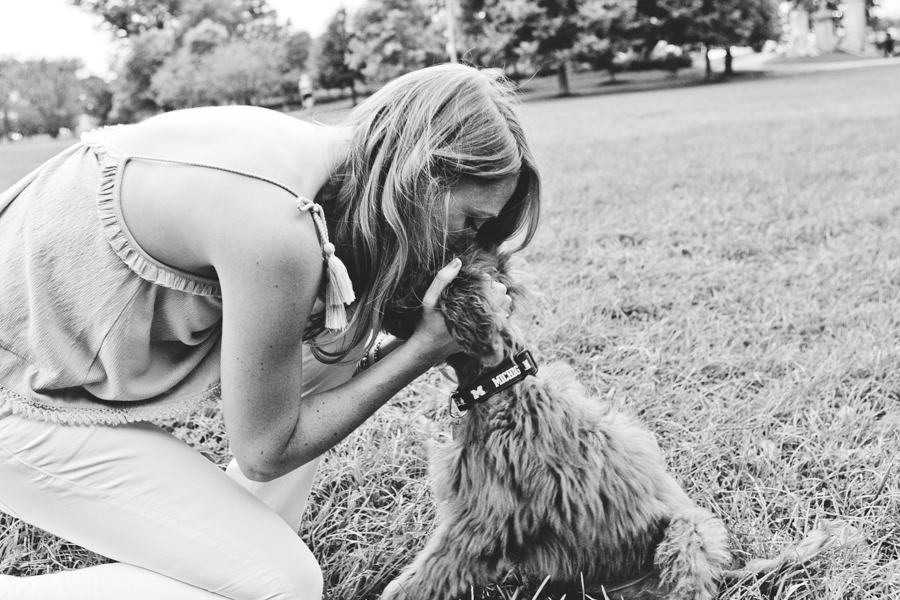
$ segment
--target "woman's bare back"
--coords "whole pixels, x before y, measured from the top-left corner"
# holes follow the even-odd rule
[[[340,156],[343,130],[315,125],[268,110],[248,107],[211,107],[164,114],[135,126],[119,129],[108,137],[109,142],[131,156],[142,156],[204,164],[242,171],[278,181],[303,197],[313,198],[325,182],[331,169]],[[205,277],[216,278],[216,269],[209,257],[210,236],[227,234],[227,222],[232,221],[243,228],[256,221],[229,218],[246,211],[269,216],[273,228],[297,220],[293,197],[281,188],[257,179],[203,167],[132,159],[124,170],[121,192],[122,212],[130,232],[140,246],[158,262]],[[268,227],[258,232],[264,238]]]

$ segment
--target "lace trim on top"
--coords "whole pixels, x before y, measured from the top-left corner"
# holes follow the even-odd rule
[[[7,407],[15,414],[31,419],[68,425],[121,425],[134,422],[167,420],[171,419],[184,420],[201,408],[212,405],[221,397],[220,384],[214,384],[201,393],[191,396],[140,403],[124,402],[111,403],[98,401],[97,406],[51,406],[31,400],[0,385],[0,408]]]

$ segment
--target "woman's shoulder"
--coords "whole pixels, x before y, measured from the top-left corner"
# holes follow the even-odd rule
[[[329,161],[324,159],[332,153],[330,128],[306,122],[276,111],[256,107],[228,106],[179,110],[159,115],[131,127],[123,128],[110,135],[110,142],[129,154],[198,163],[243,171],[278,181],[303,196],[314,196],[328,176]]]
[[[252,132],[288,135],[303,129],[317,126],[293,117],[281,112],[254,106],[210,106],[177,110],[159,114],[135,125],[133,129],[166,133],[170,135],[187,134],[195,132],[226,134],[230,132],[248,133]]]
[[[246,256],[274,262],[292,255],[304,258],[301,262],[312,264],[321,251],[314,227],[309,218],[298,218],[295,202],[285,189],[266,180],[273,180],[302,196],[313,197],[328,175],[314,155],[314,149],[322,144],[315,126],[263,109],[226,107],[219,109],[199,109],[172,112],[110,133],[107,140],[131,159],[124,174],[120,197],[122,210],[133,237],[156,261],[190,272],[212,277],[223,266],[216,261],[242,259],[216,247],[226,239],[225,248],[241,248]],[[144,157],[189,163],[185,165],[140,159]]]

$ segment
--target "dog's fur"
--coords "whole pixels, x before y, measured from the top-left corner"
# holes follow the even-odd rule
[[[439,525],[423,551],[385,591],[382,600],[448,600],[468,595],[470,587],[496,582],[510,570],[541,582],[547,575],[555,588],[581,591],[581,580],[590,595],[629,600],[669,599],[702,600],[713,599],[722,570],[729,560],[725,528],[707,511],[697,506],[667,471],[653,434],[631,417],[587,396],[567,365],[553,364],[541,366],[540,372],[468,411],[461,419],[451,442],[433,452],[430,471],[438,504]],[[448,327],[465,351],[449,360],[462,386],[476,380],[494,364],[526,347],[520,334],[484,295],[484,271],[506,284],[514,298],[521,292],[508,275],[507,257],[483,252],[467,257],[467,265],[442,296],[441,307]]]

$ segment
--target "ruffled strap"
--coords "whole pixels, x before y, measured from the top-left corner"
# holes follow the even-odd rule
[[[97,197],[97,208],[102,230],[112,249],[128,268],[142,279],[156,285],[199,296],[219,297],[222,289],[216,281],[199,277],[157,262],[143,252],[127,231],[127,226],[122,218],[118,195],[121,173],[122,161],[130,157],[105,140],[105,136],[119,125],[82,133],[81,138],[82,143],[93,151],[98,161],[100,173]]]
[[[273,179],[250,172],[210,164],[136,155],[128,155],[129,159],[208,168],[248,177],[266,182],[281,188],[295,197],[297,209],[301,212],[309,212],[313,219],[322,249],[327,277],[326,286],[326,306],[325,327],[330,330],[339,332],[345,330],[348,324],[345,306],[351,304],[356,298],[348,272],[344,264],[335,254],[335,247],[329,240],[323,209],[320,205],[298,194],[291,188]],[[82,135],[82,141],[94,149],[100,158],[103,167],[101,195],[107,194],[112,197],[113,180],[117,167],[117,163],[105,160],[111,146],[101,138],[101,132],[107,130],[96,130]],[[146,278],[142,273],[137,273]]]

